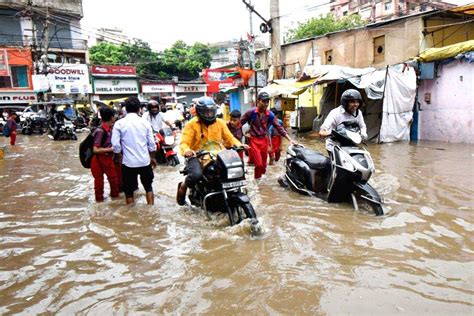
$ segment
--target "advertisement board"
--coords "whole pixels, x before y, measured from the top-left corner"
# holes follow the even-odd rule
[[[10,75],[9,70],[8,61],[8,57],[7,50],[5,49],[0,49],[0,76],[8,76]]]
[[[174,91],[174,86],[170,84],[142,84],[142,93],[173,93]]]
[[[0,104],[27,104],[31,102],[35,102],[37,101],[37,97],[35,93],[31,92],[0,92]]]
[[[87,65],[83,64],[68,64],[50,63],[48,66],[48,73],[47,77],[49,82],[52,93],[61,93],[83,94],[90,93],[91,91],[89,80],[89,74]]]
[[[95,79],[94,82],[94,94],[137,94],[139,93],[137,80],[133,79]]]

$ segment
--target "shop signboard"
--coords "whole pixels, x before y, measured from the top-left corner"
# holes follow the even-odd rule
[[[102,65],[93,65],[91,69],[92,75],[97,76],[107,76],[130,77],[136,77],[136,68],[133,66],[122,66]]]
[[[50,63],[48,66],[48,79],[52,93],[60,93],[85,94],[91,92],[89,80],[89,74],[87,65],[83,64],[70,64]]]
[[[36,102],[37,100],[36,94],[32,92],[18,92],[14,91],[16,92],[0,92],[0,104],[27,104],[31,102]]]
[[[137,80],[131,79],[94,79],[94,94],[137,94],[139,93]]]
[[[173,93],[174,91],[174,85],[170,84],[142,84],[142,93]]]
[[[207,91],[207,84],[178,84],[178,85],[176,88],[176,92],[179,93],[206,93]]]
[[[0,76],[8,76],[10,75],[9,70],[8,61],[8,57],[7,50],[5,49],[0,49]]]

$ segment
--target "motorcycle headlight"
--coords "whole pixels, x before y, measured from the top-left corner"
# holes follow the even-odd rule
[[[231,168],[227,170],[227,173],[228,179],[234,179],[243,177],[244,173],[244,171],[242,167],[237,167],[239,168]]]

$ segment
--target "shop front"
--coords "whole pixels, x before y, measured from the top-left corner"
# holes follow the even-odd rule
[[[32,102],[36,102],[37,98],[36,94],[33,90],[32,77],[33,66],[31,53],[31,49],[21,48],[0,48],[0,112],[7,111],[21,111],[27,107]]]

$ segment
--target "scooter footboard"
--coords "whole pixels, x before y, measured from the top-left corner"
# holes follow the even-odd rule
[[[355,203],[362,204],[368,206],[377,216],[384,215],[386,212],[382,199],[378,193],[370,184],[366,183],[354,183],[354,191],[353,193],[357,200]]]

